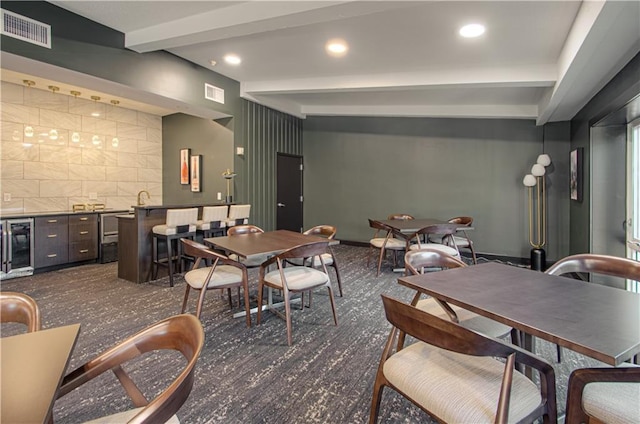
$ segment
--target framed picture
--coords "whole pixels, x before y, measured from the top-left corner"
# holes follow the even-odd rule
[[[192,155],[191,158],[191,192],[201,192],[201,155]]]
[[[570,170],[570,195],[571,199],[582,203],[583,180],[582,182],[583,175],[582,177],[583,165],[582,163],[583,159],[583,148],[578,148],[571,151]]]
[[[189,178],[190,174],[190,169],[189,165],[190,157],[190,149],[180,149],[180,184],[189,184],[190,180]]]

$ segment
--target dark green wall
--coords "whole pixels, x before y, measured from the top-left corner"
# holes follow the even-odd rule
[[[237,201],[252,204],[251,217],[251,222],[266,230],[276,230],[276,153],[284,153],[296,155],[302,155],[302,120],[243,99],[243,105],[241,118],[242,124],[242,144],[245,149],[245,156],[236,156],[236,171],[238,175],[235,180],[239,192],[244,193]]]
[[[591,197],[591,180],[592,176],[590,164],[592,163],[591,152],[591,127],[599,121],[622,108],[631,100],[640,94],[640,54],[638,54],[599,92],[590,100],[587,104],[571,121],[571,149],[584,147],[584,179],[583,202],[570,202],[570,253],[582,253],[591,251],[591,202],[598,200]],[[624,158],[617,158],[617,163],[611,163],[612,167],[625,167]],[[608,224],[615,227],[615,231],[619,230],[620,222],[613,222]],[[628,115],[629,122],[637,116],[638,110],[635,110],[636,116]],[[608,225],[605,223],[593,223],[593,225]],[[624,202],[626,198],[618,201]]]
[[[529,257],[526,192],[521,180],[544,150],[552,156],[553,164],[549,170],[549,233],[547,250],[549,259],[561,257],[567,252],[569,123],[550,124],[544,131],[530,120],[310,117],[304,123],[304,142],[305,184],[304,225],[332,224],[338,227],[338,239],[367,242],[373,233],[368,227],[368,218],[381,219],[392,213],[408,213],[418,217],[448,218],[459,215],[474,216],[473,238],[480,252],[517,257]]]
[[[226,182],[221,174],[227,169],[233,169],[233,143],[232,118],[214,121],[182,114],[175,114],[163,117],[163,204],[193,204],[218,202],[217,197],[218,192],[222,193],[223,199],[226,194]],[[191,155],[202,155],[201,180],[201,192],[191,192],[190,185],[180,185],[180,168],[179,164],[180,152],[183,148],[191,148]]]

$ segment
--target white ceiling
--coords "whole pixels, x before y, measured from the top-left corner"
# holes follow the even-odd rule
[[[140,52],[164,50],[241,82],[241,96],[297,116],[330,115],[532,118],[541,123],[571,119],[640,49],[640,2],[616,0],[602,1],[321,1],[55,1],[50,2],[124,33],[127,48]],[[329,57],[324,50],[324,43],[331,38],[343,38],[349,45],[348,55],[341,58]],[[476,39],[463,39],[456,33],[461,25],[477,21],[487,27],[486,34]],[[242,64],[234,67],[223,62],[223,55],[233,52],[242,58]]]

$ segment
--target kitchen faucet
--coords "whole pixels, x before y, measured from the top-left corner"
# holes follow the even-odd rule
[[[142,197],[142,195],[146,193],[147,197],[147,200],[150,200],[150,196],[149,192],[145,190],[141,190],[137,195],[137,205],[140,206],[141,206],[145,205],[144,200]]]

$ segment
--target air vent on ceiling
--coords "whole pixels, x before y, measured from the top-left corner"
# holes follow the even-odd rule
[[[51,26],[21,15],[0,8],[2,20],[0,30],[1,34],[18,39],[47,48],[51,48]]]
[[[205,83],[205,98],[219,103],[224,104],[224,89]]]

